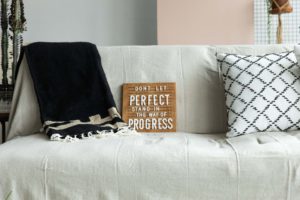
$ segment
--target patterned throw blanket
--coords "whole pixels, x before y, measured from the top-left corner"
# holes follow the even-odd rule
[[[43,125],[43,129],[52,140],[57,141],[74,141],[79,139],[92,137],[99,138],[108,135],[127,135],[137,133],[131,129],[123,121],[116,108],[114,100],[101,64],[101,58],[95,45],[88,43],[79,42],[73,43],[48,43],[41,42],[34,43],[24,47],[24,51],[33,81],[40,109],[41,118]]]

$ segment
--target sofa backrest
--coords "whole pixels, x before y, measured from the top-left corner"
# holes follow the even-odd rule
[[[118,108],[121,110],[121,89],[123,83],[140,82],[176,82],[177,86],[177,130],[180,131],[202,133],[222,133],[226,132],[226,112],[223,86],[221,76],[216,61],[216,53],[232,53],[252,55],[261,55],[267,53],[288,51],[293,49],[293,45],[247,45],[245,46],[133,46],[111,47],[99,47],[99,51],[102,59],[102,64],[115,99]],[[39,122],[38,109],[29,75],[28,70],[21,68],[26,68],[26,62],[24,61],[21,67],[16,86],[9,126],[9,135],[26,135],[35,131],[40,126]]]

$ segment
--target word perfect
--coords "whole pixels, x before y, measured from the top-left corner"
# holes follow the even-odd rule
[[[148,105],[160,106],[169,105],[169,99],[170,95],[168,94],[155,94],[141,95],[132,94],[129,98],[129,105],[132,106],[150,106]]]

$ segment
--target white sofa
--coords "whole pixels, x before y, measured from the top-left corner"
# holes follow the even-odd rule
[[[89,139],[74,143],[51,142],[43,133],[38,133],[41,126],[39,119],[39,112],[25,59],[20,69],[13,101],[8,134],[8,142],[0,146],[0,199],[12,190],[11,199],[16,200],[107,200],[124,200],[171,199],[186,200],[190,199],[203,200],[300,200],[300,132],[283,133],[279,132],[259,133],[227,139],[225,135],[226,129],[226,113],[222,81],[216,62],[216,52],[227,52],[253,55],[292,50],[294,45],[271,45],[269,46],[149,46],[99,47],[103,66],[118,106],[121,106],[121,84],[128,82],[177,82],[177,133],[152,133],[139,136],[117,137],[110,137],[102,139]]]

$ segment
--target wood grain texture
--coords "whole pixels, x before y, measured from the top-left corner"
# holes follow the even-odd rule
[[[122,116],[125,122],[129,124],[131,127],[140,132],[176,132],[176,83],[169,83],[129,83],[123,84],[123,97],[122,112]]]

